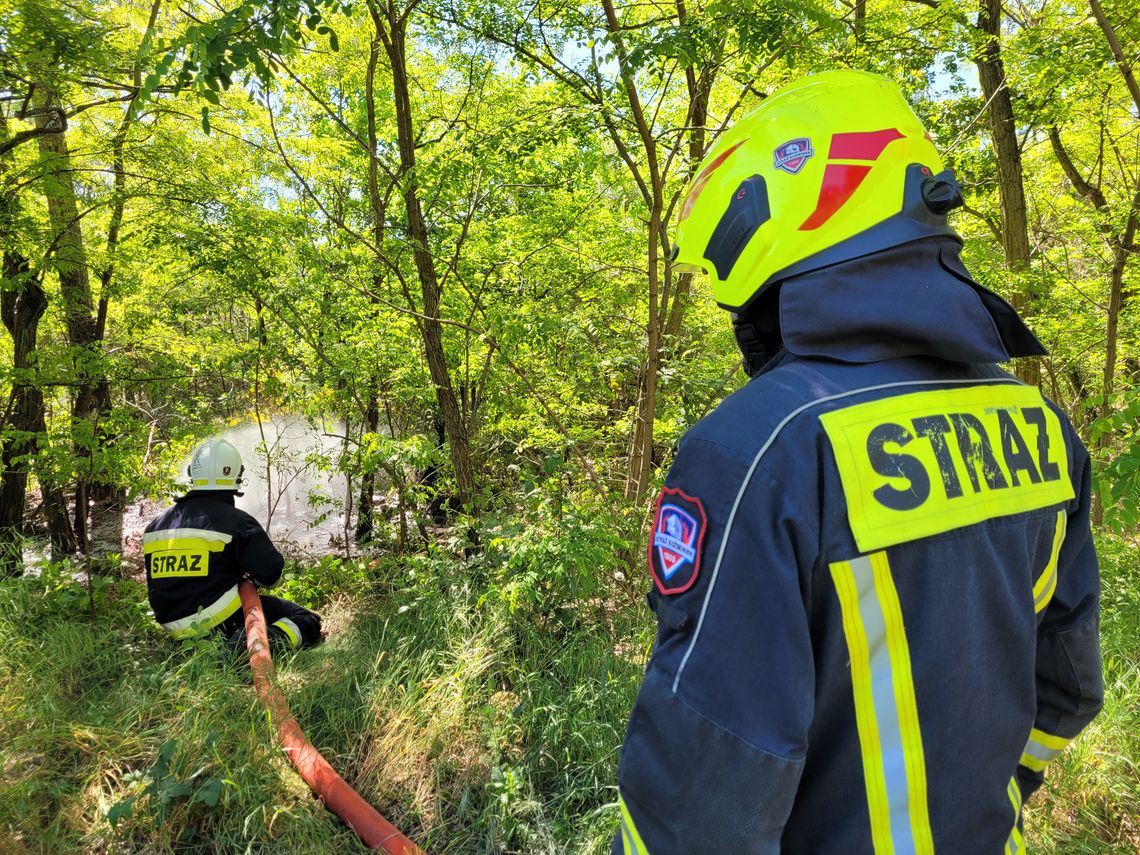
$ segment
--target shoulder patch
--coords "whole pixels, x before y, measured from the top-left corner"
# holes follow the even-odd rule
[[[703,540],[707,527],[707,519],[701,500],[687,495],[677,488],[664,488],[658,500],[648,547],[649,567],[655,583],[661,593],[667,595],[682,593],[692,587],[698,578]]]

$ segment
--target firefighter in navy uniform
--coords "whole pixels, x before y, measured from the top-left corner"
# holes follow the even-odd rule
[[[730,311],[751,380],[684,436],[657,506],[648,548],[657,640],[629,723],[618,771],[621,821],[614,853],[841,855],[1017,855],[1024,850],[1020,805],[1041,783],[1045,766],[1098,713],[1103,693],[1098,646],[1098,568],[1089,526],[1090,457],[1060,409],[995,364],[1046,352],[1008,304],[973,280],[959,258],[961,242],[945,215],[962,200],[957,185],[897,87],[877,75],[840,70],[805,78],[773,95],[718,140],[701,166],[680,212],[673,260],[683,269],[707,271],[717,303]]]
[[[147,526],[143,540],[149,600],[157,621],[176,639],[190,638],[208,631],[220,632],[236,648],[244,649],[244,617],[237,586],[246,577],[260,588],[272,587],[280,579],[284,560],[260,524],[250,515],[234,506],[244,470],[238,450],[226,440],[210,439],[195,448],[188,469],[190,480],[188,493]],[[278,650],[296,649],[317,644],[321,636],[321,618],[316,614],[282,598],[260,595],[272,647]]]

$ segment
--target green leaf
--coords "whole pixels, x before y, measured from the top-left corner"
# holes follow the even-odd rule
[[[223,782],[219,779],[215,778],[210,778],[201,785],[195,792],[190,802],[192,804],[200,802],[210,807],[215,807],[218,803],[224,788]]]
[[[118,822],[123,819],[130,818],[133,811],[133,807],[136,797],[132,795],[118,802],[107,811],[106,817],[113,829],[117,829]]]
[[[201,110],[201,121],[202,129],[205,134],[210,135],[211,131],[211,127],[209,117],[209,107],[203,106]]]

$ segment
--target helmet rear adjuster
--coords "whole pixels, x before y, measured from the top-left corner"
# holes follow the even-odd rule
[[[933,176],[930,169],[922,164],[914,163],[907,166],[904,182],[902,211],[843,241],[783,269],[772,275],[770,282],[779,282],[795,276],[875,253],[896,246],[929,237],[947,236],[961,243],[961,238],[947,222],[945,212],[963,204],[960,190],[951,170],[947,169]],[[726,310],[742,312],[751,304],[751,300],[744,306],[738,307],[721,304]],[[762,289],[753,295],[753,300],[762,293]]]

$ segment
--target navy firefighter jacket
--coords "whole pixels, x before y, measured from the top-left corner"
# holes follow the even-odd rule
[[[1007,304],[970,280],[952,240],[927,240],[784,282],[779,297],[784,351],[684,436],[657,506],[648,549],[658,636],[629,724],[618,770],[621,820],[614,853],[841,855],[1019,855],[1024,849],[1020,805],[1041,783],[1045,766],[1097,714],[1103,695],[1098,646],[1098,568],[1089,526],[1090,457],[1063,412],[998,367],[1031,336]]]
[[[284,560],[256,518],[235,506],[232,491],[191,491],[147,526],[143,544],[149,600],[157,621],[176,638],[184,638],[222,623],[241,607],[237,586],[246,575],[263,587],[272,587],[281,577]]]

